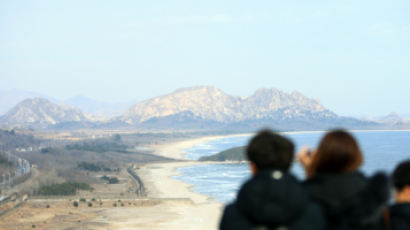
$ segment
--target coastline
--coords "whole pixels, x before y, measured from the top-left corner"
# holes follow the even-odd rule
[[[184,158],[184,154],[188,153],[190,147],[209,141],[236,136],[253,135],[251,134],[197,137],[189,139],[171,139],[162,144],[151,148],[157,154],[162,154],[163,156],[179,158],[179,160],[164,163],[153,163],[135,166],[134,171],[143,181],[148,193],[146,197],[130,196],[127,191],[134,192],[133,181],[127,171],[123,171],[119,176],[124,179],[120,188],[116,185],[108,190],[104,187],[96,187],[96,193],[84,195],[80,194],[74,197],[62,197],[58,199],[46,199],[38,198],[30,199],[6,215],[0,217],[0,229],[21,230],[30,230],[34,224],[39,229],[60,229],[63,223],[65,228],[76,229],[114,230],[137,229],[143,230],[170,229],[197,229],[201,230],[218,229],[219,223],[225,203],[219,202],[208,196],[193,191],[198,187],[175,178],[181,178],[176,176],[181,175],[189,181],[189,174],[182,173],[180,168],[192,166],[197,167],[204,165],[226,164],[238,162],[200,162]],[[73,200],[79,199],[84,196],[88,201],[94,196],[104,204],[94,202],[92,207],[82,203],[77,207],[73,207]],[[401,158],[399,154],[395,159],[386,160],[385,169],[388,163],[393,167],[393,161],[398,162]],[[383,155],[383,151],[378,152],[373,149],[370,153],[375,154],[382,159],[386,159]],[[296,133],[316,133],[325,131],[299,131]],[[384,131],[366,130],[357,132],[386,132]],[[396,153],[404,154],[402,150],[395,149]],[[402,143],[402,139],[393,138],[398,143]],[[295,132],[282,132],[282,134],[295,134]],[[207,143],[205,145],[199,149],[208,149]],[[201,174],[204,170],[196,171]],[[369,140],[378,141],[378,138]],[[407,134],[405,140],[409,140]],[[228,139],[225,143],[231,143]],[[119,193],[124,190],[124,194]],[[101,200],[98,195],[102,195]]]
[[[138,229],[193,229],[203,230],[218,229],[219,222],[224,208],[224,204],[218,202],[211,197],[197,193],[193,191],[193,185],[174,178],[179,175],[177,170],[183,167],[210,164],[217,164],[217,162],[201,162],[190,160],[184,158],[187,149],[193,146],[213,140],[239,136],[248,136],[253,134],[235,134],[233,135],[226,135],[210,136],[191,139],[162,145],[150,146],[154,151],[154,154],[180,160],[179,162],[157,163],[149,164],[138,169],[137,173],[142,179],[147,190],[149,199],[158,199],[166,202],[157,206],[149,208],[145,208],[146,213],[153,213],[155,220],[152,220],[146,228],[138,220],[122,222],[117,222],[109,225],[114,229],[126,229],[138,227]],[[144,220],[154,219],[151,217]]]
[[[252,133],[248,133],[244,134],[221,135],[220,135],[200,137],[199,138],[189,139],[177,142],[161,145],[155,145],[147,146],[150,148],[154,150],[154,154],[157,155],[165,157],[172,158],[178,160],[184,160],[191,161],[191,160],[184,157],[186,153],[186,149],[193,147],[193,146],[208,142],[209,141],[226,138],[235,137],[246,136],[250,136],[254,134]]]
[[[221,136],[210,136],[185,140],[183,141],[157,146],[150,146],[155,150],[155,154],[180,160],[183,162],[169,163],[148,164],[141,174],[144,182],[149,190],[150,197],[164,199],[184,199],[188,198],[192,203],[191,205],[169,205],[165,208],[175,214],[179,217],[167,222],[167,226],[160,229],[218,229],[219,222],[223,211],[224,205],[205,195],[200,194],[193,191],[193,185],[174,178],[180,174],[176,171],[180,168],[190,166],[210,164],[219,164],[216,162],[203,162],[193,161],[185,158],[186,149],[209,141],[226,138],[240,136],[250,136],[255,134],[251,133],[247,134],[241,134]],[[321,131],[295,131],[279,132],[284,135],[293,134],[322,133],[327,132],[323,130]],[[352,132],[378,132],[375,130],[349,130]]]

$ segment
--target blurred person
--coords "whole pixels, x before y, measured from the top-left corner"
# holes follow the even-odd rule
[[[324,217],[320,207],[310,201],[307,192],[299,181],[294,176],[289,173],[289,169],[294,158],[294,146],[292,142],[286,138],[269,130],[263,130],[251,139],[246,151],[250,167],[252,174],[252,178],[245,182],[238,193],[236,201],[226,206],[220,224],[220,229],[225,230],[236,229],[234,230],[257,229],[265,230],[272,229],[284,230],[313,229],[324,229],[325,225]]]
[[[395,191],[395,202],[385,213],[384,218],[386,230],[410,230],[410,159],[399,164],[395,169],[392,176],[393,184]]]
[[[359,146],[354,137],[346,131],[342,130],[333,130],[326,133],[319,143],[317,150],[311,151],[307,148],[303,148],[298,156],[299,161],[305,169],[306,177],[305,185],[312,199],[320,205],[324,210],[328,226],[327,229],[335,230],[376,229],[382,228],[382,212],[386,205],[389,199],[389,179],[384,173],[378,173],[369,179],[358,170],[363,161],[363,156]]]

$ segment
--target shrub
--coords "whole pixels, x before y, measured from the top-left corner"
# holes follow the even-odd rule
[[[50,185],[48,186],[43,186],[36,192],[40,195],[52,196],[55,195],[75,195],[78,189],[79,190],[91,190],[90,184],[71,182],[66,182],[66,183]]]
[[[127,145],[120,144],[113,142],[104,142],[98,141],[100,142],[86,142],[78,144],[66,145],[66,149],[69,150],[74,150],[87,151],[100,153],[111,152],[130,153],[127,151],[128,147]]]
[[[88,204],[88,207],[92,207],[92,203],[90,201]]]
[[[76,201],[73,202],[74,207],[78,207],[78,202]]]
[[[115,203],[112,205],[115,207],[117,207],[117,204]]]
[[[41,153],[44,154],[49,153],[53,150],[52,149],[51,147],[49,147],[41,149]]]
[[[119,182],[118,178],[114,177],[113,177],[109,179],[108,183],[111,184],[118,184]]]
[[[46,208],[50,208],[50,205],[48,204],[47,203]]]
[[[6,165],[4,166],[9,167],[13,165],[14,164],[5,157],[1,155],[0,156],[0,165]]]
[[[105,175],[101,177],[102,180],[106,180],[109,184],[117,184],[119,183],[119,179],[116,177],[111,177],[111,178]]]
[[[80,198],[80,202],[86,202],[86,199],[84,198]]]

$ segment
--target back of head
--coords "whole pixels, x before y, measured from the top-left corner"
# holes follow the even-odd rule
[[[396,168],[393,173],[393,183],[396,190],[400,191],[406,186],[410,186],[410,159],[399,164]]]
[[[264,130],[259,132],[256,136],[252,138],[247,148],[247,156],[248,160],[254,163],[258,169],[264,169],[269,168],[287,171],[292,163],[294,155],[294,146],[292,142],[288,139],[280,135],[269,130]]]
[[[311,168],[309,174],[312,175],[318,173],[340,173],[352,171],[357,170],[360,165],[361,165],[363,160],[361,151],[354,137],[346,131],[342,130],[334,130],[327,133],[322,139],[320,143],[316,153],[313,159]]]

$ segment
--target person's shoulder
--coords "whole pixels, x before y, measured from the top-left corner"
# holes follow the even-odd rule
[[[402,230],[406,229],[406,230],[410,229],[410,203],[401,203],[399,204],[395,204],[393,205],[389,208],[390,220],[392,227],[392,229],[397,230]]]
[[[343,194],[347,194],[352,195],[356,193],[364,188],[368,182],[368,178],[358,171],[343,173],[320,173],[313,176],[307,179],[303,182],[303,186],[308,190],[309,194],[314,196],[317,195],[320,197],[328,195],[332,196],[332,195],[344,197]]]
[[[239,211],[235,203],[234,203],[227,205],[224,210],[220,223],[219,228],[221,230],[239,230],[252,229],[252,225],[250,221]]]
[[[410,224],[410,202],[406,203],[400,203],[392,205],[389,207],[389,211],[392,218],[396,218],[395,217],[399,218],[403,218],[408,219],[408,220]]]
[[[368,179],[361,171],[351,171],[353,172],[339,173],[319,173],[307,179],[302,183],[306,185],[311,185],[324,183],[329,182],[339,181],[341,182],[346,180],[359,182],[361,183],[365,183],[369,180]]]
[[[311,229],[322,230],[326,229],[327,225],[327,222],[325,217],[325,213],[322,207],[314,202],[310,202],[305,209],[298,220],[294,221],[291,226],[291,229]]]

